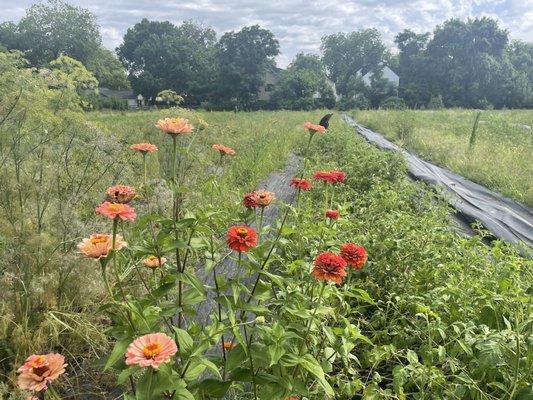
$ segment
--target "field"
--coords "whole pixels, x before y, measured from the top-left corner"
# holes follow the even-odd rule
[[[448,208],[431,190],[407,180],[404,162],[398,155],[381,152],[361,140],[335,115],[328,133],[311,136],[301,125],[306,121],[317,121],[325,112],[211,113],[174,109],[151,112],[109,112],[82,114],[76,111],[65,120],[46,120],[53,128],[36,136],[32,118],[14,113],[0,127],[4,133],[2,145],[3,172],[2,245],[3,283],[0,347],[3,388],[8,399],[24,399],[28,392],[16,389],[16,370],[29,354],[56,352],[65,356],[68,371],[52,383],[46,397],[105,399],[127,392],[126,399],[184,398],[283,399],[293,395],[316,399],[326,398],[401,399],[407,398],[524,399],[531,395],[530,376],[533,358],[527,344],[531,337],[531,261],[521,257],[515,248],[496,242],[489,248],[478,237],[462,239],[449,228]],[[277,221],[263,225],[260,208],[255,213],[241,205],[244,194],[252,191],[272,171],[283,169],[291,152],[301,157],[300,172],[314,183],[311,191],[302,191],[294,205],[282,205]],[[159,371],[124,364],[125,349],[137,336],[163,331],[181,346],[172,363],[162,364]],[[314,273],[320,253],[337,251],[348,241],[365,247],[369,261],[348,269],[348,275],[319,280]],[[137,215],[134,221],[112,222],[93,211],[105,198],[106,187],[119,183],[135,186],[139,195],[132,203]],[[77,252],[76,244],[94,232],[118,232],[129,244],[98,262]],[[231,252],[225,238],[228,227],[241,223],[254,227],[262,238],[246,252]],[[187,117],[196,131],[177,138],[174,154],[172,136],[154,127],[158,120],[168,116]],[[236,261],[238,276],[217,275],[215,287],[200,280],[197,267],[216,275],[216,266],[229,256]],[[206,326],[192,323],[196,308],[213,296],[219,299]],[[316,170],[341,170],[348,174],[344,183],[331,185],[311,179]],[[141,154],[128,149],[132,144],[146,141],[155,144],[160,150],[146,156],[146,176]],[[151,270],[142,264],[150,253],[167,258],[167,264]],[[234,148],[236,156],[222,156],[210,146],[218,142]],[[325,208],[338,210],[340,219],[324,219]],[[258,273],[257,287],[245,284]],[[225,351],[215,352],[225,338]]]
[[[446,167],[474,181],[521,202],[533,206],[533,110],[500,110],[482,111],[476,132],[473,147],[469,146],[477,111],[471,110],[450,109],[450,110],[401,111],[383,110],[358,111],[353,113],[360,123],[382,134],[424,158]]]

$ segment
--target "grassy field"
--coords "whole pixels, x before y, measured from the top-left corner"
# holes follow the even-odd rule
[[[514,247],[497,242],[490,248],[478,237],[462,239],[448,227],[448,205],[435,199],[434,193],[406,178],[406,166],[401,156],[375,149],[334,116],[328,133],[315,135],[307,151],[308,134],[302,127],[303,121],[318,121],[324,112],[257,112],[249,113],[197,112],[175,109],[150,112],[104,112],[77,115],[77,125],[65,123],[49,141],[13,130],[17,119],[0,126],[31,154],[25,162],[3,163],[4,202],[0,217],[7,222],[0,229],[3,281],[10,289],[2,293],[2,318],[0,322],[0,392],[10,400],[24,400],[29,392],[16,390],[16,369],[30,353],[58,352],[66,356],[68,375],[59,377],[53,388],[65,398],[103,399],[125,390],[129,399],[164,399],[147,393],[163,387],[187,399],[218,399],[223,392],[231,399],[255,399],[250,385],[258,385],[258,399],[283,399],[294,394],[314,400],[329,398],[395,399],[412,398],[480,399],[527,398],[531,393],[529,378],[533,357],[526,347],[531,328],[529,288],[533,282],[531,261],[522,258]],[[313,171],[338,169],[347,173],[345,184],[330,186],[314,181],[310,192],[302,192],[297,206],[284,208],[277,222],[260,230],[264,235],[256,248],[234,259],[243,275],[261,271],[256,294],[240,281],[220,274],[216,281],[226,292],[221,315],[214,310],[206,327],[190,322],[178,328],[168,326],[170,317],[182,312],[189,322],[208,291],[214,297],[215,287],[197,281],[193,273],[199,264],[214,273],[213,266],[227,255],[226,233],[228,226],[244,222],[258,226],[259,213],[247,212],[241,204],[243,194],[253,190],[270,171],[282,169],[290,152],[309,159],[303,176],[312,180]],[[112,258],[110,295],[101,278],[97,262],[77,254],[75,244],[92,232],[109,232],[110,221],[93,213],[107,187],[118,182],[139,188],[140,196],[132,202],[138,219],[118,225],[129,246]],[[151,373],[123,364],[125,346],[140,334],[163,331],[182,343],[173,363],[161,368],[153,382]],[[327,283],[320,288],[310,273],[315,257],[325,251],[337,252],[346,241],[362,244],[370,257],[362,270],[351,270],[343,284]],[[180,187],[172,185],[172,139],[154,127],[156,120],[169,116],[185,117],[202,130],[178,139]],[[144,184],[142,158],[128,147],[143,140],[158,145],[159,152],[147,155],[147,180]],[[155,271],[138,267],[145,255],[161,251],[170,264]],[[212,352],[222,333],[227,338],[234,334],[237,345],[224,360]],[[266,318],[242,329],[251,336],[243,340],[234,324],[246,312]],[[236,149],[236,156],[222,160],[210,146],[218,142]],[[183,195],[183,214],[173,222],[173,199]],[[340,211],[339,220],[324,220],[325,207]],[[176,273],[176,266],[183,253],[190,257],[182,272]],[[5,138],[0,157],[14,157]],[[42,165],[47,165],[36,185],[29,184]],[[182,308],[177,282],[186,282]],[[252,293],[254,301],[247,305],[235,300]],[[168,373],[179,386],[163,379]],[[71,151],[72,137],[76,139],[76,152]],[[129,379],[136,383],[136,396]]]
[[[480,117],[474,146],[471,150],[469,144],[477,111],[453,109],[449,110],[400,111],[382,110],[358,111],[353,113],[358,122],[384,135],[424,158],[446,167],[474,181],[528,205],[533,205],[533,110],[503,110],[482,111]]]

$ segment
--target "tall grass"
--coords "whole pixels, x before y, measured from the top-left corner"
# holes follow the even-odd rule
[[[471,146],[472,131],[478,111],[454,109],[451,110],[407,110],[403,111],[385,110],[358,111],[356,117],[359,122],[412,150],[423,158],[444,166],[472,180],[526,204],[533,205],[533,164],[531,156],[533,152],[533,110],[506,110],[482,111],[475,133],[475,145]],[[399,130],[398,126],[406,119],[412,120],[413,128],[406,140],[405,129]]]

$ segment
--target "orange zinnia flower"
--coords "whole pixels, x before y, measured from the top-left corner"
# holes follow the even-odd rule
[[[291,180],[290,185],[294,187],[295,188],[302,190],[310,190],[312,186],[312,185],[311,181],[301,178],[296,178],[296,177]]]
[[[247,208],[257,208],[258,206],[255,199],[255,194],[253,191],[252,193],[248,193],[244,194],[243,199],[243,205]]]
[[[143,260],[143,264],[147,267],[154,269],[159,267],[166,263],[167,259],[163,257],[160,258],[154,255],[151,255]]]
[[[348,265],[356,269],[361,269],[367,261],[368,257],[367,253],[364,247],[354,243],[346,243],[341,246],[340,252],[340,256],[346,261]]]
[[[171,357],[177,353],[177,346],[173,339],[163,333],[153,333],[139,337],[130,344],[125,355],[126,359],[125,361],[126,365],[138,365],[141,367],[146,367],[150,366],[157,370],[161,364],[169,362]]]
[[[236,343],[235,343],[232,341],[228,341],[224,340],[223,343],[223,345],[224,349],[228,351],[236,347]]]
[[[240,252],[246,252],[252,247],[256,246],[258,240],[256,231],[252,228],[245,225],[239,225],[229,228],[227,235],[227,243],[229,247],[233,250]]]
[[[139,144],[134,144],[129,148],[133,150],[138,151],[144,154],[148,153],[152,153],[158,150],[157,146],[154,145],[149,143],[137,143]]]
[[[112,236],[107,234],[93,234],[88,238],[84,238],[77,246],[80,252],[86,256],[92,258],[98,259],[107,257],[112,248]],[[127,246],[127,243],[123,241],[121,235],[116,235],[115,240],[115,250],[119,250]]]
[[[345,260],[337,254],[330,252],[323,252],[316,257],[314,261],[314,267],[311,273],[316,279],[320,280],[333,281],[339,285],[347,274],[345,269],[347,264]]]
[[[194,125],[190,124],[188,120],[184,118],[165,118],[157,121],[156,127],[168,134],[177,135],[187,134],[192,132],[194,129]]]
[[[257,206],[264,208],[271,204],[271,203],[275,201],[276,198],[274,193],[264,190],[258,190],[253,193],[254,199]]]
[[[328,209],[325,213],[326,218],[332,219],[333,220],[337,220],[340,216],[340,215],[339,211],[335,210]]]
[[[135,189],[129,186],[125,185],[114,185],[116,186],[109,187],[106,192],[107,198],[110,202],[118,203],[122,203],[124,204],[128,203],[134,199],[136,195]]]
[[[236,154],[235,150],[233,148],[225,146],[221,144],[215,144],[211,147],[214,149],[220,152],[221,155],[228,155],[232,156]]]
[[[28,357],[23,365],[16,371],[20,374],[17,381],[19,388],[27,390],[40,392],[41,391],[47,390],[49,384],[63,374],[67,365],[62,355],[54,353],[50,353],[45,355],[32,355]]]
[[[107,217],[111,219],[119,218],[123,220],[127,220],[134,221],[136,217],[135,209],[126,204],[117,203],[113,203],[106,201],[96,208],[96,213]]]
[[[314,124],[310,122],[305,122],[303,126],[306,129],[311,133],[317,133],[315,132],[324,133],[326,132],[326,128],[320,125]]]

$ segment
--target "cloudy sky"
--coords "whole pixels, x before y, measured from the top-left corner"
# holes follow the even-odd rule
[[[277,60],[280,66],[286,66],[297,52],[318,52],[321,36],[331,33],[375,27],[381,31],[386,43],[392,48],[394,35],[406,27],[420,33],[432,30],[434,26],[452,17],[464,19],[470,17],[489,16],[499,20],[500,25],[508,29],[512,37],[533,42],[533,0],[317,0],[112,0],[70,0],[71,4],[80,5],[93,11],[98,18],[105,46],[112,49],[121,43],[123,35],[127,29],[144,17],[156,20],[168,20],[178,24],[184,20],[191,19],[213,27],[219,34],[231,30],[236,30],[245,25],[258,24],[273,31],[280,43],[281,53]],[[28,6],[35,2],[31,0],[0,0],[0,22],[20,19]]]

